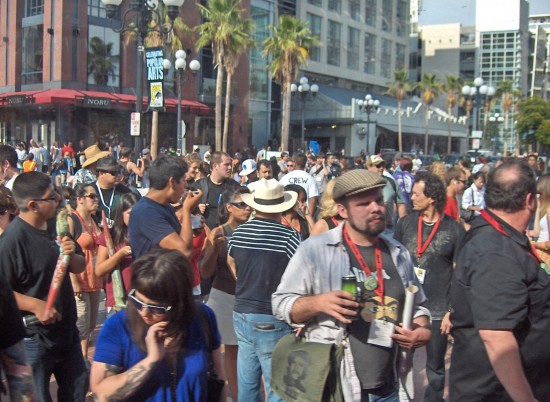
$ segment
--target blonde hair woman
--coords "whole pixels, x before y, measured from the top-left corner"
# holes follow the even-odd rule
[[[550,248],[550,238],[549,234],[550,218],[550,174],[544,174],[539,179],[537,183],[537,190],[538,194],[537,207],[532,235],[539,239],[533,243],[541,259],[547,263],[550,263],[550,254],[548,251]]]
[[[430,168],[430,172],[437,176],[444,182],[445,182],[445,177],[446,171],[445,162],[441,161],[434,161]]]
[[[343,219],[339,216],[336,203],[333,198],[333,191],[335,180],[330,180],[327,184],[325,191],[322,196],[320,206],[320,211],[318,216],[318,220],[313,227],[310,236],[322,233],[336,227]]]

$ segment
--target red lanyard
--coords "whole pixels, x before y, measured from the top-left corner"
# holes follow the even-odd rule
[[[91,236],[94,242],[94,244],[97,242],[96,237],[95,229],[93,219],[91,227],[89,227],[83,218],[76,209],[74,211],[77,216],[78,217],[87,233]]]
[[[377,295],[380,296],[381,302],[384,303],[384,281],[382,267],[382,254],[378,238],[375,245],[375,254],[376,274],[376,278],[378,283],[378,287],[374,290]],[[343,234],[344,240],[354,255],[354,256],[359,263],[361,268],[367,276],[372,276],[372,272],[366,263],[357,247],[351,240],[347,232],[346,225],[343,229]]]
[[[441,220],[441,215],[437,220],[433,229],[424,244],[422,244],[422,234],[423,222],[422,215],[420,214],[418,222],[417,247],[417,258],[419,259],[426,250],[433,239],[439,227]]]
[[[508,233],[504,230],[500,223],[495,220],[486,210],[481,210],[480,213],[483,218],[496,230],[502,234],[507,237],[510,237]],[[533,257],[538,263],[542,263],[535,248],[533,244],[531,243],[530,242],[531,252],[531,253]]]

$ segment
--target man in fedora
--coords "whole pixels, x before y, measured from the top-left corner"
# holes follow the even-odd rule
[[[81,168],[77,171],[73,177],[72,181],[72,185],[73,189],[77,184],[88,184],[93,183],[97,181],[96,170],[96,165],[98,160],[105,157],[109,156],[111,154],[107,151],[103,151],[96,145],[92,145],[84,150],[85,161],[82,163]]]
[[[238,340],[238,400],[262,401],[262,374],[266,388],[267,401],[279,401],[270,386],[271,368],[271,353],[280,338],[291,332],[291,327],[272,316],[271,295],[276,289],[290,259],[299,245],[301,238],[297,231],[280,223],[280,214],[295,205],[298,193],[291,191],[285,191],[282,185],[275,179],[261,179],[253,193],[241,195],[242,201],[256,211],[255,218],[243,224],[236,229],[228,244],[228,264],[237,278],[234,314],[234,325]]]
[[[97,193],[99,197],[99,208],[95,216],[97,222],[101,222],[101,210],[105,211],[109,226],[111,226],[114,219],[116,207],[119,205],[121,195],[132,192],[129,188],[120,183],[122,178],[121,167],[114,157],[108,156],[99,159],[96,164],[97,180],[95,184]]]
[[[408,372],[396,368],[398,348],[408,350],[425,345],[430,339],[429,311],[419,305],[426,299],[414,273],[410,254],[404,246],[382,233],[385,227],[385,206],[382,190],[387,182],[376,173],[358,168],[345,173],[336,179],[333,191],[339,214],[345,221],[337,227],[313,237],[302,243],[290,261],[278,288],[272,297],[273,312],[276,318],[286,321],[289,325],[304,326],[305,339],[319,342],[340,344],[347,337],[340,377],[345,400],[364,401],[382,400],[399,402],[397,373]],[[402,327],[406,288],[413,285],[418,287],[412,311],[413,322],[410,330]],[[342,290],[343,277],[356,289],[353,293]]]

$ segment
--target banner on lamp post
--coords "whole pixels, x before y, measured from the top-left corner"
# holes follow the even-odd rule
[[[141,117],[140,113],[135,112],[131,112],[131,136],[139,137],[140,135],[140,117]]]
[[[149,96],[149,107],[153,109],[159,109],[164,107],[163,85],[164,75],[163,60],[164,60],[162,47],[157,47],[155,48],[147,48],[145,54],[146,60],[147,80],[149,84],[150,91]]]

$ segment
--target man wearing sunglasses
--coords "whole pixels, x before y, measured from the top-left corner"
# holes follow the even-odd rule
[[[69,274],[63,279],[56,302],[50,313],[46,314],[45,307],[52,279],[60,252],[70,256],[69,272],[77,274],[85,269],[85,260],[83,256],[74,252],[79,249],[70,237],[56,238],[54,234],[54,220],[61,197],[53,188],[50,177],[40,172],[29,172],[18,176],[14,183],[13,195],[21,214],[7,227],[0,240],[0,274],[13,289],[17,305],[23,316],[36,316],[40,323],[27,326],[24,340],[26,353],[33,370],[37,399],[41,401],[50,400],[49,389],[51,374],[55,376],[58,386],[59,401],[84,401],[87,388],[87,373],[80,346],[80,342],[76,322],[77,316],[72,287]]]
[[[467,183],[466,175],[458,166],[454,166],[447,171],[445,176],[447,201],[443,213],[448,215],[456,221],[460,222],[459,210],[457,197],[463,194]]]
[[[123,194],[129,193],[132,191],[127,187],[119,182],[122,180],[122,173],[120,164],[112,157],[108,156],[98,160],[96,168],[97,174],[96,191],[99,196],[99,209],[94,218],[98,224],[101,222],[101,210],[105,211],[109,226],[111,226],[114,219],[116,207],[117,207]]]

